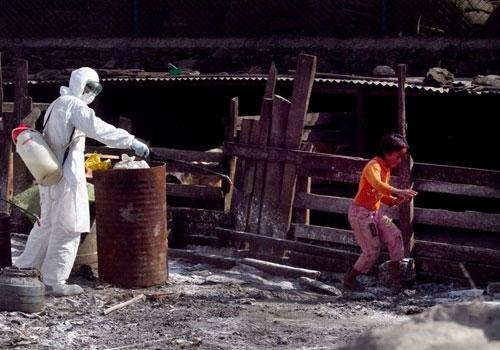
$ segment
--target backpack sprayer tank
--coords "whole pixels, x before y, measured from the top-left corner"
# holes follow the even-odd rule
[[[16,146],[16,150],[28,169],[39,185],[48,186],[55,184],[61,179],[63,174],[62,167],[47,143],[41,133],[25,125],[21,124],[20,126],[12,131],[12,137],[13,141]]]

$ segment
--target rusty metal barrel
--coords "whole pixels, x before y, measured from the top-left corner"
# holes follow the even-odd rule
[[[166,190],[166,168],[164,163],[154,162],[149,162],[150,168],[146,169],[118,169],[93,171],[95,194],[98,262],[99,278],[103,281],[123,287],[146,287],[163,284],[167,278]]]
[[[11,250],[11,246],[10,227],[11,217],[6,213],[0,213],[0,268],[6,267],[12,265]]]

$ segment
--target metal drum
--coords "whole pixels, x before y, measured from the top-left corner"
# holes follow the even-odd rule
[[[145,287],[163,284],[167,278],[167,245],[166,222],[166,169],[164,163],[150,162],[150,169],[113,169],[93,172],[95,191],[95,195],[98,259],[98,268],[99,278],[103,281],[124,287]]]
[[[12,265],[11,250],[10,224],[11,218],[8,214],[4,213],[0,213],[0,268]]]
[[[45,300],[45,286],[40,280],[39,272],[35,269],[21,269],[13,267],[5,267],[0,273],[0,311],[16,311],[28,313],[40,312],[43,308]]]

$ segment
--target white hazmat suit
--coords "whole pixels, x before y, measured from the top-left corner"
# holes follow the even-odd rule
[[[112,147],[124,149],[133,148],[140,155],[147,155],[148,150],[146,145],[138,141],[125,130],[114,127],[97,117],[93,109],[87,106],[93,101],[93,96],[83,92],[88,81],[99,82],[98,74],[92,69],[84,67],[71,72],[69,87],[61,87],[60,92],[61,96],[54,101],[46,112],[44,122],[51,111],[51,116],[45,127],[46,140],[61,163],[64,157],[65,149],[74,130],[73,140],[63,167],[63,177],[59,183],[51,186],[39,186],[40,193],[41,215],[40,226],[35,224],[30,234],[24,251],[15,262],[16,266],[22,268],[36,268],[40,270],[42,278],[49,294],[60,295],[80,294],[83,290],[77,285],[66,285],[65,283],[70,274],[77,253],[81,233],[90,231],[89,207],[84,164],[85,137],[90,137]]]

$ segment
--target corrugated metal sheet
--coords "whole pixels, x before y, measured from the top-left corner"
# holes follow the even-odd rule
[[[132,77],[126,77],[106,78],[100,79],[104,82],[204,82],[211,81],[234,82],[257,81],[266,81],[267,75],[184,75],[186,76]],[[456,87],[458,88],[424,86],[416,82],[406,82],[406,88],[412,90],[418,90],[432,93],[443,94],[459,92],[473,94],[500,94],[500,90],[489,89],[486,87],[481,87],[477,86],[473,88],[470,87],[470,79],[461,79],[455,81],[464,87]],[[397,88],[397,81],[379,80],[375,78],[371,79],[361,79],[357,78],[349,79],[327,78],[316,78],[315,82],[323,84],[361,86],[371,86],[389,88]],[[67,84],[67,80],[54,80],[38,81],[30,80],[29,84],[33,85],[44,84]],[[293,81],[293,76],[279,76],[277,81]],[[3,83],[9,86],[12,82]]]

